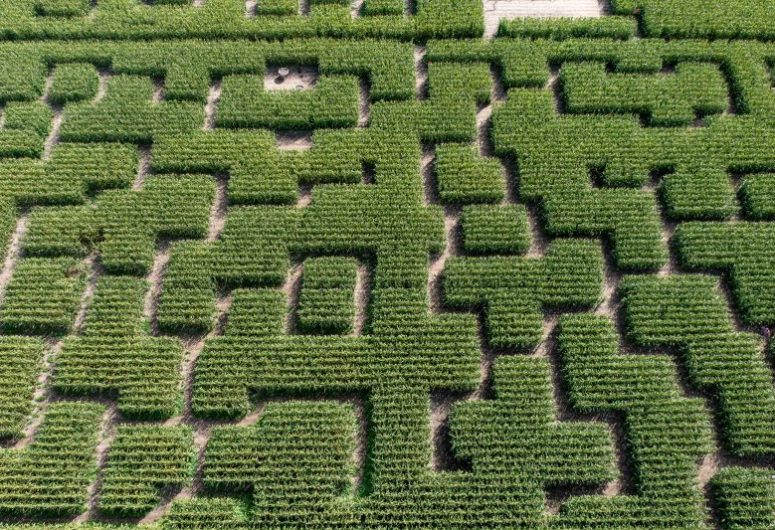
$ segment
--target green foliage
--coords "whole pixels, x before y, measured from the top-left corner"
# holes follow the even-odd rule
[[[256,14],[259,15],[296,15],[299,9],[299,3],[295,0],[266,0],[257,5]]]
[[[726,0],[708,4],[699,0],[680,1],[676,0],[613,0],[612,5],[616,13],[630,14],[637,9],[642,22],[645,35],[651,37],[696,38],[704,37],[717,38],[735,38],[772,40],[775,35],[775,26],[769,16],[772,7],[769,3],[752,0],[732,1]]]
[[[435,172],[438,180],[439,194],[442,204],[496,203],[502,200],[505,195],[504,170],[499,160],[480,157],[475,147],[455,144],[443,144],[436,147]]]
[[[312,333],[343,334],[351,331],[355,314],[354,300],[355,296],[357,262],[350,258],[324,257],[305,260],[299,299],[299,306],[297,314],[297,327],[301,333]]]
[[[42,154],[45,138],[48,133],[52,115],[50,108],[41,101],[28,102],[18,101],[13,101],[6,104],[4,111],[5,120],[0,135],[0,156],[7,157],[37,157]]]
[[[255,424],[247,427],[226,426],[214,428],[206,453],[208,463],[203,479],[206,488],[216,491],[237,492],[247,489],[251,493],[254,512],[253,524],[274,527],[292,525],[354,525],[358,518],[351,505],[339,499],[349,489],[352,473],[352,455],[355,448],[356,423],[351,405],[325,401],[308,403],[292,402],[268,403]]]
[[[0,449],[0,514],[6,517],[58,517],[75,516],[85,510],[88,499],[88,486],[96,471],[94,456],[98,441],[97,437],[105,407],[88,403],[51,403],[47,408],[44,421],[38,429],[31,444],[25,449]]]
[[[48,16],[68,17],[73,16],[77,16],[86,14],[89,8],[89,0],[35,0],[35,8],[41,15]]]
[[[601,484],[613,476],[613,454],[610,434],[604,425],[591,422],[556,422],[551,393],[549,366],[547,360],[514,356],[498,358],[493,369],[494,400],[464,401],[455,405],[451,415],[450,425],[453,447],[458,456],[470,459],[474,473],[480,473],[496,479],[501,486],[504,523],[510,526],[524,528],[541,527],[543,514],[544,488],[562,485],[584,486]]]
[[[94,213],[91,208],[82,206],[64,206],[56,207],[34,208],[30,213],[27,224],[27,231],[23,239],[23,251],[25,255],[41,257],[67,256],[82,257],[86,255],[93,246],[97,238],[97,232],[94,221]]]
[[[277,129],[311,129],[322,128],[351,127],[356,126],[358,119],[359,89],[357,79],[341,76],[321,76],[313,88],[306,90],[282,91],[268,91],[264,89],[264,76],[246,75],[234,75],[223,78],[222,93],[215,126],[229,128],[263,127]]]
[[[283,320],[287,311],[287,301],[282,292],[276,289],[234,289],[232,293],[232,304],[229,311],[225,334],[237,336],[244,336],[248,337],[260,335],[267,335],[282,333],[284,325]]]
[[[520,205],[474,205],[463,208],[461,219],[461,226],[462,248],[466,254],[523,254],[529,249],[531,240],[526,209]]]
[[[18,334],[49,334],[60,335],[68,332],[74,320],[84,286],[85,272],[83,267],[79,262],[69,258],[25,258],[17,264],[0,308],[0,324],[5,333]]]
[[[636,35],[636,21],[628,17],[606,16],[599,18],[563,18],[557,19],[531,18],[501,19],[498,29],[498,37],[507,37],[550,38],[560,40],[572,38],[605,38],[626,40]]]
[[[117,517],[142,517],[159,503],[161,488],[174,486],[179,488],[184,486],[190,481],[194,462],[191,428],[183,426],[175,426],[139,425],[120,425],[109,451],[99,501],[99,508],[102,513]]]
[[[106,96],[94,105],[90,102],[82,102],[69,105],[65,108],[61,137],[62,141],[87,142],[116,142],[151,143],[160,133],[172,133],[197,130],[204,121],[203,109],[189,102],[173,101],[163,101],[156,103],[152,101],[154,87],[151,79],[127,75],[112,76],[108,81]]]
[[[717,67],[704,64],[680,63],[675,68],[675,72],[660,75],[633,73],[606,73],[604,63],[572,63],[562,66],[559,79],[566,111],[570,113],[638,113],[644,115],[651,126],[690,125],[696,117],[723,112],[727,107],[728,92],[725,81]]]
[[[206,176],[187,175],[173,177],[158,176],[147,178],[141,191],[118,190],[101,193],[97,201],[96,224],[102,235],[102,240],[99,245],[104,266],[109,272],[123,274],[144,274],[150,271],[158,238],[202,238],[207,234],[210,212],[215,191],[213,179]]]
[[[155,528],[434,528],[455,529],[705,528],[709,513],[697,480],[699,459],[715,451],[713,438],[737,461],[718,472],[709,489],[714,513],[727,528],[772,527],[772,481],[765,467],[775,451],[773,377],[758,336],[739,330],[713,276],[651,273],[665,265],[670,229],[681,272],[723,273],[743,325],[775,326],[770,191],[774,162],[772,49],[764,17],[738,34],[763,40],[719,40],[747,15],[736,12],[708,29],[705,4],[615,0],[617,16],[591,20],[518,20],[501,23],[499,39],[484,40],[479,0],[419,0],[410,3],[369,0],[356,18],[345,0],[312,0],[307,14],[289,0],[260,1],[253,15],[241,1],[111,0],[83,3],[7,0],[0,5],[0,240],[7,242],[20,215],[28,222],[0,309],[5,335],[0,344],[0,436],[14,440],[28,426],[35,436],[0,451],[2,528],[130,528],[108,523],[65,522],[95,506],[85,519],[139,519],[190,485],[195,498],[173,500]],[[423,153],[435,150],[440,203],[460,213],[461,252],[446,261],[440,286],[428,282],[429,258],[444,248],[444,217],[423,191]],[[315,65],[321,77],[311,91],[264,91],[266,65]],[[312,130],[309,150],[278,150],[277,129]],[[355,285],[368,276],[365,324],[353,334]],[[170,259],[154,287],[141,278],[171,238]],[[427,47],[428,85],[420,86],[413,70],[421,47]],[[548,237],[530,251],[526,207],[537,213],[535,232]],[[611,321],[588,313],[615,310],[626,334],[622,343]],[[303,264],[298,297],[286,286],[295,264]],[[97,437],[104,408],[92,400],[112,403],[98,454]],[[489,133],[494,156],[482,157],[474,144]],[[104,96],[96,100],[97,70],[110,73]],[[228,182],[224,201],[215,205],[215,180]],[[476,115],[492,103],[493,129]],[[702,391],[706,403],[679,388],[678,371],[691,392]],[[501,159],[514,169],[507,191]],[[610,481],[618,478],[624,488],[612,497]],[[532,356],[502,356],[539,346]],[[637,34],[701,39],[630,38]],[[80,300],[86,314],[73,327]],[[45,401],[32,403],[39,383]],[[53,344],[44,364],[44,338]]]
[[[180,366],[183,350],[179,342],[171,338],[151,337],[146,334],[146,325],[143,321],[143,308],[145,291],[148,287],[145,281],[131,277],[105,276],[98,281],[93,299],[86,315],[85,324],[81,334],[66,337],[57,360],[57,368],[52,385],[57,391],[70,396],[89,395],[117,397],[119,410],[126,418],[141,419],[159,419],[171,417],[178,411],[180,403]]]
[[[228,194],[230,202],[237,204],[292,204],[298,199],[298,182],[302,177],[294,174],[295,166],[281,156],[277,149],[274,135],[268,131],[235,131],[219,129],[212,132],[200,132],[185,136],[164,136],[154,145],[152,164],[154,171],[168,173],[229,172]]]
[[[116,143],[63,143],[58,145],[52,154],[50,165],[46,167],[52,178],[59,186],[68,185],[93,193],[107,189],[116,188],[128,188],[136,178],[138,159],[137,150],[132,146]]]
[[[579,240],[556,240],[551,245],[543,258],[533,258],[502,256],[470,257],[454,257],[448,260],[444,275],[444,287],[445,301],[453,307],[471,308],[484,306],[486,331],[490,344],[496,348],[519,349],[533,348],[541,341],[543,310],[550,308],[583,308],[592,306],[600,295],[602,284],[602,255],[599,245]]]
[[[691,135],[683,129],[642,128],[630,118],[592,115],[556,115],[550,92],[512,91],[508,102],[494,114],[494,136],[496,148],[504,154],[516,154],[520,172],[520,192],[525,199],[536,200],[546,198],[558,191],[573,193],[589,188],[591,172],[598,174],[598,185],[635,187],[645,184],[652,170],[668,168],[675,171],[665,177],[662,192],[668,215],[675,219],[724,218],[735,211],[734,193],[724,170],[724,158],[729,156],[727,134],[737,134],[731,131],[712,136],[710,127]],[[716,165],[703,163],[691,167],[686,161],[708,156],[709,151]],[[739,141],[740,159],[749,156],[745,142]],[[626,150],[618,149],[619,141],[631,147]]]
[[[713,449],[710,418],[701,400],[682,396],[675,367],[669,358],[652,355],[622,355],[618,353],[618,338],[612,323],[603,318],[583,314],[561,317],[558,338],[563,374],[567,383],[571,405],[581,413],[612,412],[622,413],[627,458],[630,463],[634,490],[631,495],[621,494],[612,498],[590,495],[573,498],[562,507],[558,528],[625,528],[648,527],[694,528],[703,518],[704,500],[697,481],[697,460]]]
[[[749,175],[744,178],[740,190],[740,197],[744,213],[747,219],[758,221],[770,221],[775,220],[775,175],[771,174],[761,174],[757,175]]]
[[[365,0],[361,12],[361,16],[391,15],[400,16],[404,14],[405,8],[405,3],[401,0]]]
[[[93,65],[84,63],[66,63],[55,66],[51,87],[47,97],[52,103],[61,105],[71,102],[92,99],[97,93],[99,80],[97,72]]]
[[[489,102],[492,83],[489,70],[485,64],[460,65],[441,63],[428,63],[429,76],[428,99],[424,101],[416,101],[398,105],[381,102],[372,106],[370,126],[378,130],[384,128],[395,131],[416,131],[422,141],[431,143],[448,142],[472,142],[476,135],[476,115],[477,105]]]
[[[201,529],[217,527],[224,528],[244,528],[246,524],[246,504],[236,499],[220,497],[195,497],[191,499],[185,499],[172,504],[168,515],[163,522],[163,528],[178,530],[190,528],[201,528]]]
[[[751,325],[770,325],[775,323],[775,286],[773,282],[773,265],[775,261],[775,255],[769,243],[774,234],[775,227],[769,223],[742,222],[733,224],[709,222],[701,223],[682,223],[676,230],[675,243],[681,264],[690,269],[701,270],[722,270],[727,272],[736,304],[744,322]]]
[[[209,247],[201,245],[197,242],[180,242],[171,246],[171,256],[164,280],[164,288],[159,299],[157,314],[159,329],[173,333],[182,331],[207,332],[214,323],[215,313],[214,299],[216,286],[209,269],[210,256]]]
[[[0,338],[0,385],[0,439],[19,438],[32,411],[32,400],[38,374],[41,368],[44,352],[44,346],[40,339],[8,336]]]
[[[26,39],[36,39],[56,37],[67,39],[126,39],[136,41],[187,37],[217,39],[286,39],[321,35],[354,39],[373,38],[389,38],[407,40],[415,38],[481,37],[484,21],[481,3],[476,0],[420,0],[416,2],[415,16],[403,16],[403,4],[396,0],[378,2],[383,6],[366,16],[353,19],[350,12],[350,4],[338,1],[313,1],[309,16],[298,16],[298,4],[283,0],[272,0],[259,3],[254,16],[246,16],[245,3],[226,0],[213,0],[194,8],[187,0],[123,1],[119,2],[99,1],[90,13],[88,0],[8,0],[4,5],[0,34]]]
[[[647,271],[657,269],[666,261],[667,255],[665,247],[662,241],[661,222],[653,195],[637,190],[603,188],[578,190],[571,192],[559,190],[545,197],[542,206],[542,213],[545,220],[545,231],[552,236],[606,236],[612,247],[614,259],[620,268],[630,271]]]
[[[276,207],[240,207],[231,210],[219,242],[210,245],[194,244],[173,246],[165,281],[165,287],[159,302],[158,318],[160,327],[166,330],[208,330],[213,322],[215,287],[261,287],[282,285],[290,265],[288,233],[295,219],[295,209]]]
[[[725,301],[717,290],[715,278],[699,275],[675,275],[669,278],[634,276],[625,278],[620,286],[626,327],[629,338],[638,345],[649,347],[674,347],[680,350],[681,358],[691,384],[717,395],[717,406],[721,429],[719,436],[725,447],[737,456],[754,456],[769,454],[775,445],[775,433],[772,428],[775,417],[775,392],[772,387],[770,371],[759,353],[756,337],[734,330]]]
[[[710,481],[710,493],[721,522],[721,528],[725,530],[761,530],[772,529],[775,525],[775,514],[772,507],[775,500],[775,487],[771,473],[765,469],[734,467],[728,467],[719,471]]]

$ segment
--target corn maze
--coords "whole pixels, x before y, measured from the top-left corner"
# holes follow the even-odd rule
[[[0,3],[0,528],[5,529],[377,529],[712,530],[775,529],[775,107],[775,0],[610,0],[600,18],[503,18],[494,37],[485,35],[486,2],[465,0],[5,0]]]

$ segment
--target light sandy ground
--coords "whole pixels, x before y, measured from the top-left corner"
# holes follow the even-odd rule
[[[352,18],[355,18],[359,17],[364,3],[364,0],[353,0],[351,3],[351,14]]]
[[[46,413],[50,396],[50,391],[48,382],[53,372],[53,364],[52,360],[60,353],[62,345],[62,340],[48,338],[45,340],[46,346],[40,371],[36,381],[36,387],[33,394],[33,399],[34,407],[30,419],[23,432],[23,436],[13,445],[14,449],[19,450],[27,448],[33,441],[38,429],[42,423]]]
[[[84,264],[87,270],[86,286],[81,298],[80,304],[73,326],[74,333],[78,334],[82,332],[86,321],[86,317],[93,298],[96,291],[97,282],[104,271],[98,260],[97,253],[95,250],[84,260]]]
[[[597,0],[484,0],[485,24],[485,37],[490,38],[495,35],[501,19],[509,20],[522,17],[546,18],[569,17],[577,18],[584,17],[599,17],[605,14],[606,2]]]
[[[303,270],[303,263],[296,263],[291,268],[288,273],[284,284],[282,290],[288,301],[288,305],[283,328],[285,334],[290,334],[294,332],[296,328],[296,319],[298,308]]]
[[[53,113],[53,118],[48,135],[44,142],[44,147],[42,155],[42,160],[49,160],[52,152],[59,140],[60,129],[63,119],[63,111],[61,106],[50,103],[49,96],[53,80],[53,73],[49,73],[46,79],[42,101],[49,106]]]
[[[215,128],[215,122],[218,102],[219,102],[221,95],[221,81],[220,79],[213,82],[209,89],[205,109],[205,121],[203,126],[203,130],[211,130]]]
[[[459,225],[461,213],[461,208],[454,206],[445,206],[445,246],[441,254],[432,258],[429,265],[429,272],[427,288],[429,299],[429,309],[431,313],[441,313],[443,309],[442,275],[448,258],[459,254]]]
[[[428,68],[425,58],[427,51],[426,47],[422,46],[415,46],[414,49],[415,73],[415,95],[418,100],[423,100],[428,98]]]
[[[308,184],[304,184],[299,186],[299,193],[296,205],[294,205],[298,208],[305,208],[311,204],[312,198],[312,194],[313,186]]]
[[[355,311],[351,336],[360,336],[367,321],[368,313],[368,305],[370,297],[371,273],[369,267],[365,264],[359,261],[356,274],[356,283],[354,291],[354,301]]]
[[[312,131],[277,131],[276,136],[277,148],[280,150],[301,150],[310,149],[312,146]]]
[[[363,128],[368,126],[370,115],[370,98],[368,82],[366,78],[362,77],[359,81],[359,110],[358,127]]]
[[[98,70],[98,88],[95,96],[92,101],[92,104],[96,104],[103,99],[107,93],[107,85],[112,73],[107,69],[102,68]]]
[[[215,242],[220,236],[225,226],[228,209],[228,175],[216,175],[216,192],[210,214],[210,220],[208,229],[207,242]]]
[[[22,213],[18,219],[11,238],[5,253],[5,259],[0,272],[0,302],[5,293],[7,286],[10,281],[17,262],[21,256],[22,240],[27,231],[28,213]]]
[[[152,267],[146,279],[150,287],[147,292],[144,300],[143,313],[144,318],[150,322],[151,326],[152,334],[157,335],[158,331],[157,313],[161,292],[163,279],[171,254],[171,247],[169,241],[164,240],[159,242],[154,258]]]
[[[152,102],[157,105],[165,99],[165,87],[163,79],[155,79],[154,82],[154,88],[152,96]]]
[[[271,66],[267,68],[264,80],[264,86],[265,90],[304,90],[311,89],[316,84],[319,77],[319,73],[317,67],[306,66],[290,65],[288,66]],[[289,71],[286,75],[281,75],[280,69],[285,68]]]
[[[133,191],[138,191],[142,189],[144,185],[145,179],[150,172],[151,158],[151,147],[147,146],[140,146],[138,149],[138,168],[136,176],[132,186]]]

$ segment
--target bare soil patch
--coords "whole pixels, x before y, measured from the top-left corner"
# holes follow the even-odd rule
[[[316,84],[319,77],[319,72],[316,66],[277,66],[269,66],[265,74],[264,83],[265,90],[305,90],[313,88]]]

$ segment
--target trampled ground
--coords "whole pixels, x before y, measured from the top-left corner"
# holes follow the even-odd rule
[[[4,0],[0,5],[0,399],[0,528],[295,529],[775,529],[775,388],[773,378],[775,303],[775,1],[581,0],[304,0]]]

